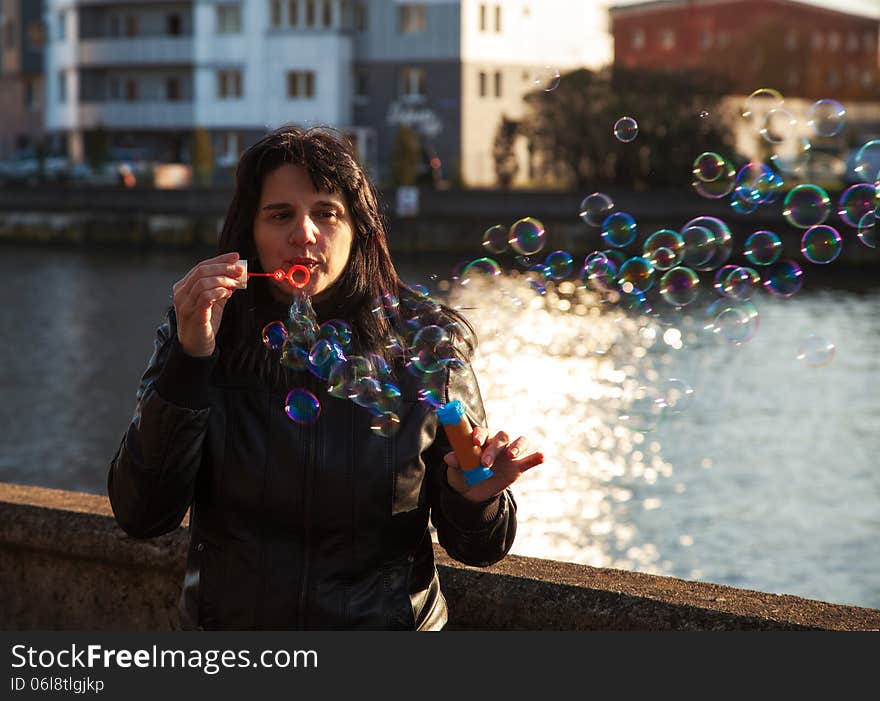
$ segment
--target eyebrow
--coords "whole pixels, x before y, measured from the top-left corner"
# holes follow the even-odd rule
[[[345,210],[342,203],[334,200],[320,200],[312,203],[311,207],[331,206],[335,207],[344,212]],[[290,203],[284,202],[276,202],[265,205],[260,209],[265,210],[271,210],[292,209],[293,207]]]

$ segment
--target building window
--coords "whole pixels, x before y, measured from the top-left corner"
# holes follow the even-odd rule
[[[502,73],[497,71],[496,71],[494,75],[494,83],[495,97],[502,97]]]
[[[179,36],[182,32],[182,28],[181,15],[173,13],[166,15],[166,34],[170,36]]]
[[[323,25],[326,29],[332,27],[332,3],[328,0],[324,0],[322,7],[322,17]]]
[[[854,52],[858,50],[859,42],[858,35],[854,32],[849,32],[847,39],[847,48],[850,52]]]
[[[235,34],[241,32],[241,7],[236,3],[231,5],[218,5],[216,9],[217,29],[217,34]]]
[[[120,17],[116,14],[110,14],[109,19],[109,23],[108,32],[111,37],[118,37],[120,34]]]
[[[426,25],[425,8],[423,4],[407,3],[399,5],[399,31],[402,33],[421,33],[426,31]]]
[[[718,46],[722,48],[726,48],[730,43],[730,34],[726,31],[720,31],[718,35],[717,40]]]
[[[315,23],[315,0],[305,0],[305,8],[306,14],[305,19],[305,23],[307,27],[313,27]]]
[[[699,32],[699,37],[698,41],[700,49],[707,50],[711,48],[713,44],[713,36],[711,32],[706,30]]]
[[[288,0],[287,6],[288,10],[287,23],[289,27],[296,27],[299,22],[299,4],[298,0]]]
[[[32,80],[26,80],[24,86],[24,103],[23,105],[26,110],[32,110],[34,107],[34,88]]]
[[[484,98],[487,94],[487,74],[481,71],[479,74],[479,96]]]
[[[856,66],[852,64],[847,64],[846,69],[846,73],[849,84],[856,84],[858,80],[858,70]]]
[[[829,70],[827,76],[827,85],[832,88],[836,87],[840,85],[840,78],[839,73],[835,70]]]
[[[872,52],[876,50],[878,41],[875,33],[869,32],[865,32],[863,36],[863,48],[867,51]]]
[[[217,92],[218,98],[223,99],[240,98],[242,95],[242,74],[240,70],[236,69],[227,69],[217,71]]]
[[[362,101],[368,99],[369,89],[369,85],[368,74],[366,70],[356,70],[355,75],[355,96]]]
[[[67,82],[66,73],[64,70],[60,70],[57,75],[58,81],[58,101],[62,103],[66,102],[67,98]]]
[[[354,8],[355,18],[355,27],[358,32],[363,32],[367,31],[368,25],[368,7],[366,2],[358,0],[355,4]]]
[[[797,70],[792,70],[788,72],[786,77],[789,87],[794,87],[798,85],[800,80],[799,74]]]
[[[862,85],[867,88],[871,86],[874,81],[874,77],[873,73],[870,69],[866,69],[862,75]]]
[[[66,10],[62,10],[58,12],[58,40],[63,42],[66,38],[67,12]]]
[[[119,100],[120,96],[120,87],[119,78],[115,76],[111,76],[109,79],[109,96],[110,100]]]
[[[811,46],[814,50],[818,50],[822,48],[824,44],[824,39],[823,34],[819,31],[814,31],[811,38]]]
[[[670,50],[675,47],[676,39],[675,31],[671,29],[663,29],[660,33],[660,44],[662,49],[666,50]]]
[[[138,84],[136,80],[132,79],[127,79],[125,85],[125,100],[131,102],[138,100]]]
[[[487,28],[487,7],[485,3],[480,5],[480,11],[479,28],[481,32],[485,32]]]
[[[4,49],[15,49],[15,24],[12,19],[8,19],[5,24],[5,32]]]
[[[270,23],[272,28],[279,28],[281,25],[281,0],[270,0]]]
[[[829,34],[828,41],[828,48],[833,51],[838,51],[840,47],[841,41],[841,36],[837,32],[833,32]]]
[[[640,28],[633,30],[631,38],[631,45],[633,49],[643,49],[645,42],[645,33],[643,29]]]
[[[310,98],[314,97],[315,83],[314,71],[291,71],[287,73],[287,94],[288,98]]]
[[[401,71],[400,78],[400,93],[403,98],[423,98],[425,95],[426,74],[424,69],[418,68],[405,68]]]
[[[496,33],[500,33],[502,30],[502,23],[501,19],[502,15],[502,10],[500,5],[495,5],[495,29]]]
[[[134,37],[138,35],[138,19],[136,15],[128,14],[125,18],[125,37]]]
[[[177,77],[168,77],[166,80],[166,99],[169,101],[177,101],[181,100],[180,79]]]
[[[786,50],[793,50],[797,49],[798,43],[798,35],[796,30],[790,30],[785,33],[784,45]]]

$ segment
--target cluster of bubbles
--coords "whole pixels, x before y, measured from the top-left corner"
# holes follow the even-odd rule
[[[391,329],[384,346],[385,354],[370,353],[363,355],[353,353],[353,328],[343,319],[331,319],[319,325],[308,295],[297,295],[290,306],[287,321],[272,321],[262,329],[262,339],[265,346],[274,351],[280,351],[280,363],[292,371],[307,371],[325,383],[330,396],[351,401],[367,410],[371,417],[371,429],[380,436],[390,437],[399,430],[402,393],[391,366],[398,364],[414,379],[417,400],[434,409],[441,407],[445,370],[461,372],[465,367],[456,348],[457,330],[451,322],[439,326],[440,306],[424,286],[415,285],[405,288],[400,299],[390,293],[375,301],[372,314],[387,320]],[[306,387],[297,387],[287,394],[284,405],[285,412],[292,421],[302,424],[314,424],[321,415],[321,405],[317,396]]]

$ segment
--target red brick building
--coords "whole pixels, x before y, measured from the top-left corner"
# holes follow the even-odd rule
[[[819,7],[794,0],[657,0],[610,8],[611,28],[614,40],[614,63],[626,66],[676,69],[699,68],[727,76],[733,83],[732,92],[746,94],[763,87],[775,88],[787,96],[817,99],[829,97],[840,100],[871,101],[880,99],[880,20]]]

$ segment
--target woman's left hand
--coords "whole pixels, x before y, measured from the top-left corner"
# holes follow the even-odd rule
[[[478,502],[489,499],[501,493],[527,470],[543,463],[544,457],[539,451],[526,454],[527,440],[521,436],[510,442],[507,432],[499,431],[490,439],[488,429],[478,426],[473,429],[472,436],[474,445],[482,448],[481,466],[490,468],[494,473],[491,477],[473,485],[467,485],[465,478],[454,452],[449,452],[443,457],[449,468],[447,472],[447,481],[453,489],[471,501]]]

